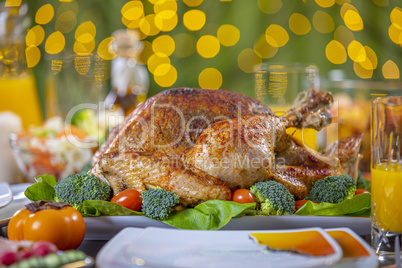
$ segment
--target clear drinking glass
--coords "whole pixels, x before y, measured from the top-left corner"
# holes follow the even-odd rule
[[[320,85],[318,66],[310,64],[293,62],[291,63],[263,63],[259,69],[255,72],[255,98],[270,107],[277,115],[281,115],[291,107],[296,99],[300,92],[308,91],[312,88],[319,89]],[[295,130],[294,128],[290,128],[286,131],[311,148],[317,149],[317,131],[312,129]]]
[[[372,107],[371,130],[371,169],[372,191],[372,220],[371,235],[372,245],[380,259],[395,259],[395,262],[400,264],[400,247],[402,232],[402,142],[402,97],[383,97],[373,100]]]

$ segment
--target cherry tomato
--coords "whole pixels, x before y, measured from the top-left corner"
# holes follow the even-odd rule
[[[32,212],[27,208],[21,209],[14,214],[9,223],[8,228],[8,236],[10,240],[48,241],[54,243],[59,250],[64,250],[75,249],[79,247],[83,240],[85,235],[85,223],[81,214],[74,208],[69,205],[59,209],[46,209]]]
[[[141,193],[134,189],[127,189],[120,192],[114,196],[111,200],[111,202],[119,204],[127,208],[135,211],[139,211],[141,209],[142,203]]]
[[[356,191],[354,195],[356,195],[364,193],[370,193],[368,190],[364,189],[356,189]]]
[[[303,205],[309,201],[310,200],[297,200],[295,203],[295,212],[300,209]],[[310,201],[312,202],[316,204],[316,202]]]
[[[243,204],[246,203],[254,203],[255,201],[255,199],[252,193],[247,189],[238,189],[232,192],[232,201]]]

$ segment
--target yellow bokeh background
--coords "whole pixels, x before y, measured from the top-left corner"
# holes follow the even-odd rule
[[[150,75],[150,96],[170,87],[190,87],[225,88],[254,96],[254,74],[263,63],[278,62],[307,62],[317,65],[322,79],[326,80],[333,69],[342,71],[345,79],[383,81],[400,79],[402,43],[402,5],[388,0],[371,0],[363,1],[337,0],[288,1],[280,0],[237,1],[169,0],[128,1],[118,0],[114,1],[100,0],[39,1],[27,0],[31,10],[32,22],[25,35],[27,64],[29,68],[38,69],[37,75],[49,65],[49,58],[55,59],[51,63],[58,72],[64,67],[60,59],[67,53],[79,58],[76,63],[78,74],[86,76],[89,67],[82,68],[82,63],[86,64],[87,57],[99,57],[108,67],[117,54],[111,48],[113,42],[112,31],[119,29],[136,30],[141,44],[134,57],[138,64],[145,65]],[[5,3],[10,6],[19,6],[21,1],[9,0]],[[43,99],[44,81],[39,81],[38,89]],[[102,70],[102,80],[108,81],[107,70]]]

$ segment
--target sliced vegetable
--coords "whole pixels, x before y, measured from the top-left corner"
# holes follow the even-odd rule
[[[246,203],[255,203],[255,199],[252,193],[247,189],[238,189],[232,192],[232,201],[243,204]]]
[[[120,192],[114,196],[111,200],[111,202],[119,204],[129,209],[134,211],[138,211],[141,209],[142,203],[141,193],[134,189],[127,189]]]

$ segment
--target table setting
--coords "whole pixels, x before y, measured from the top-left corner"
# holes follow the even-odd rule
[[[249,2],[188,0],[110,1],[105,0],[61,1],[4,0],[0,7],[0,268],[35,267],[128,267],[401,267],[402,217],[402,104],[399,54],[401,46],[402,8],[390,1],[372,0],[364,6],[350,1],[301,1],[261,0]]]

